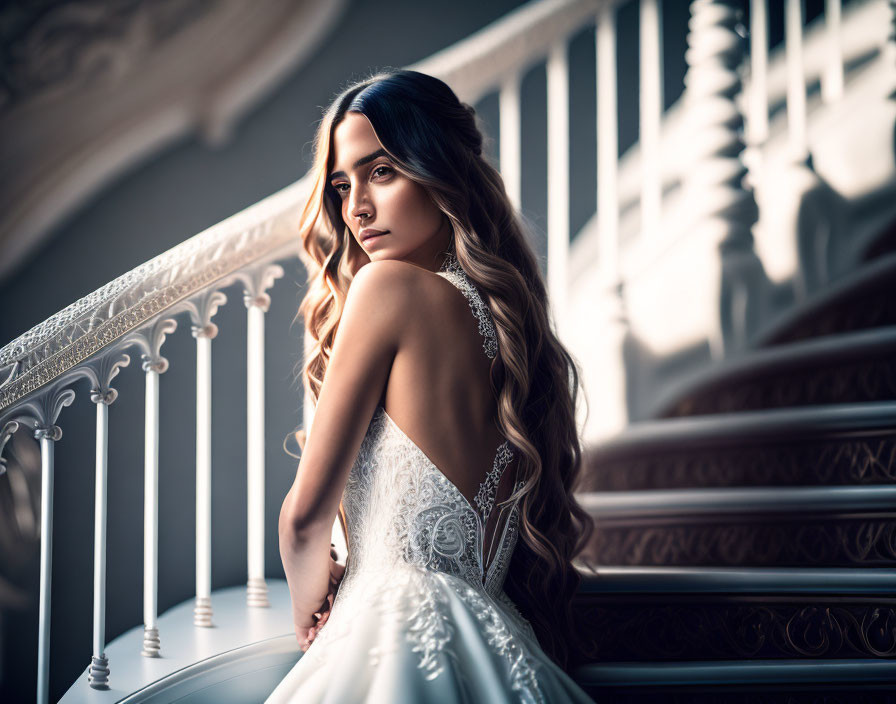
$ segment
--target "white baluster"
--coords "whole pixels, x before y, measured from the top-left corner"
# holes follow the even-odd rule
[[[825,0],[825,18],[828,48],[826,53],[827,64],[822,77],[821,89],[823,102],[832,103],[840,100],[843,94],[844,82],[844,73],[841,28],[841,0]]]
[[[144,571],[143,602],[144,634],[141,654],[146,657],[159,657],[161,645],[158,624],[158,517],[159,491],[158,475],[159,463],[159,375],[162,370],[145,360],[142,366],[145,374],[144,447],[144,554],[143,567]]]
[[[846,237],[848,210],[846,201],[814,170],[808,140],[807,107],[803,51],[804,12],[802,0],[787,0],[785,16],[785,29],[787,76],[787,109],[790,165],[785,169],[781,169],[775,176],[786,176],[786,183],[776,188],[777,195],[786,194],[778,208],[783,215],[781,231],[789,237],[796,231],[798,267],[793,278],[793,290],[797,300],[802,300],[829,282],[835,269],[838,252],[836,245]],[[835,56],[835,60],[842,65],[842,58]],[[827,79],[823,73],[822,84]]]
[[[685,103],[691,132],[689,147],[694,159],[687,169],[686,188],[689,214],[696,237],[706,237],[720,256],[717,291],[719,307],[718,327],[709,335],[710,353],[717,359],[745,347],[761,321],[768,304],[769,282],[754,249],[752,229],[758,214],[753,192],[744,185],[745,169],[740,157],[745,147],[740,132],[742,118],[735,98],[742,91],[739,72],[743,56],[743,42],[738,29],[738,12],[727,0],[693,0],[688,41]]]
[[[144,570],[143,603],[144,633],[141,654],[146,657],[160,657],[160,637],[158,627],[158,521],[159,417],[159,376],[168,369],[169,363],[159,352],[167,334],[175,332],[177,324],[174,319],[167,318],[156,321],[149,330],[134,334],[129,341],[139,346],[143,352],[141,356],[142,368],[145,374],[144,446]]]
[[[247,494],[248,561],[247,604],[253,607],[269,607],[265,577],[264,547],[265,466],[264,361],[264,315],[269,309],[271,300],[265,289],[273,285],[274,280],[284,275],[283,267],[271,265],[245,277],[244,302],[248,310],[247,353]]]
[[[658,232],[661,220],[662,196],[660,138],[663,109],[662,60],[663,52],[661,3],[657,0],[641,0],[640,9],[640,146],[642,166],[641,222],[641,232],[651,237]]]
[[[96,443],[94,547],[94,597],[93,620],[93,654],[88,670],[88,683],[91,688],[103,690],[108,689],[110,669],[108,659],[105,654],[105,597],[106,551],[107,484],[108,466],[108,408],[116,399],[117,391],[109,386],[111,380],[118,372],[120,368],[129,365],[130,358],[127,354],[113,353],[89,364],[84,370],[93,382],[89,399],[96,404]]]
[[[624,289],[619,262],[618,235],[619,228],[617,171],[618,164],[617,76],[615,12],[611,3],[606,3],[597,15],[595,27],[596,89],[598,261],[599,296],[594,300],[593,323],[600,330],[599,343],[589,353],[600,360],[601,378],[601,393],[588,406],[599,421],[592,424],[598,434],[592,436],[595,441],[620,431],[628,424],[628,398],[624,352],[626,340],[630,334],[630,323],[625,306]]]
[[[196,418],[196,604],[194,608],[194,623],[198,626],[211,627],[212,608],[210,600],[211,582],[211,341],[214,337],[197,330],[194,334],[197,342],[197,395]]]
[[[39,397],[22,404],[22,415],[13,420],[24,422],[33,430],[34,437],[39,441],[41,450],[41,550],[40,557],[37,692],[36,704],[47,704],[48,700],[52,557],[54,462],[55,443],[62,438],[62,430],[55,423],[63,407],[71,405],[75,396],[74,390],[61,388],[65,381],[60,379],[57,386],[50,389]],[[7,424],[4,428],[13,431],[12,427]]]
[[[500,170],[508,197],[515,210],[521,210],[521,78],[519,74],[514,74],[506,79],[500,86],[499,98]]]
[[[548,242],[547,276],[549,297],[556,329],[562,331],[567,299],[569,243],[569,73],[566,41],[554,45],[550,52],[547,64],[548,150],[548,200],[547,204]]]
[[[608,3],[597,17],[596,29],[597,131],[597,203],[599,251],[599,268],[605,281],[617,281],[619,272],[618,251],[618,194],[617,187],[618,149],[616,34],[614,8]]]
[[[746,129],[747,148],[744,154],[744,160],[750,171],[750,183],[755,189],[762,181],[762,149],[768,137],[769,129],[767,77],[768,67],[768,23],[767,0],[751,0],[750,9],[750,88],[748,98]]]
[[[101,397],[91,397],[96,405],[96,453],[94,547],[94,595],[93,618],[93,654],[88,671],[88,684],[95,689],[108,689],[109,673],[109,663],[104,651],[105,639],[105,572],[106,533],[107,468],[108,403]]]
[[[802,51],[803,16],[802,0],[787,0],[785,11],[785,29],[787,80],[787,111],[790,151],[795,162],[805,161],[808,151],[805,81]]]
[[[61,438],[62,433],[58,426],[36,429],[33,437],[40,441],[41,455],[41,549],[40,572],[38,670],[37,699],[38,704],[46,704],[48,699],[50,621],[50,584],[52,568],[52,525],[53,503],[54,463],[55,442]]]
[[[211,422],[211,343],[219,330],[210,320],[219,306],[226,302],[226,297],[222,292],[212,291],[202,296],[198,302],[192,306],[191,313],[192,321],[191,332],[197,343],[196,459],[196,600],[194,608],[194,625],[202,627],[212,627],[211,580],[211,459],[212,451]]]

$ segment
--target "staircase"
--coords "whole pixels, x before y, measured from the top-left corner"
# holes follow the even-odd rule
[[[596,699],[605,694],[620,702],[787,701],[892,702],[896,681],[896,425],[896,252],[872,261],[767,326],[755,351],[678,379],[656,401],[653,420],[636,423],[588,453],[583,502],[597,518],[598,529],[584,556],[601,566],[588,579],[576,606],[598,640],[599,663],[582,668],[580,676]]]
[[[597,657],[573,675],[600,702],[893,702],[896,680],[896,190],[893,138],[896,44],[886,38],[896,13],[884,0],[827,1],[825,12],[806,25],[799,0],[749,2],[750,56],[743,53],[736,2],[695,0],[690,4],[686,89],[681,101],[663,110],[661,1],[537,0],[413,67],[446,80],[466,103],[497,95],[500,108],[500,168],[511,200],[520,207],[522,173],[521,78],[534,64],[545,63],[548,100],[547,280],[557,329],[582,366],[589,413],[582,419],[586,470],[577,494],[599,528],[579,564],[585,581],[575,606],[593,634]],[[289,590],[265,568],[264,435],[265,320],[271,287],[295,258],[295,221],[309,193],[307,177],[182,243],[69,306],[0,349],[0,481],[14,479],[30,446],[41,470],[41,562],[37,702],[48,702],[52,560],[53,500],[54,452],[69,413],[96,415],[93,648],[61,702],[260,702],[301,655],[288,623]],[[248,563],[245,586],[211,589],[212,361],[218,310],[227,303],[227,287],[236,288],[247,308],[247,416]],[[144,486],[143,622],[105,642],[106,598],[140,599],[105,582],[109,415],[118,394],[111,380],[127,368],[145,379],[144,468],[132,477]],[[160,378],[172,364],[196,365],[196,417],[196,482],[195,597],[159,614],[159,508]],[[597,212],[579,233],[570,233],[569,42],[574,33],[593,28],[597,61]],[[636,5],[640,24],[640,141],[618,158],[616,17]],[[195,358],[162,356],[166,340],[187,327],[195,340]],[[786,42],[768,49],[768,11],[785,11]]]

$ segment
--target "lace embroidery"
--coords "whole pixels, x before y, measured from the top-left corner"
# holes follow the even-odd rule
[[[507,665],[512,689],[521,695],[521,702],[544,704],[544,699],[539,687],[535,672],[538,662],[521,647],[517,637],[508,627],[501,614],[487,598],[466,584],[450,582],[459,597],[469,604],[475,616],[483,627],[490,648],[504,659]]]
[[[380,406],[371,421],[347,481],[343,498],[350,550],[346,572],[333,606],[333,613],[305,655],[313,668],[325,654],[332,658],[334,641],[351,640],[353,621],[362,613],[379,615],[382,635],[369,651],[369,664],[374,667],[386,653],[406,643],[417,656],[417,664],[427,679],[436,679],[455,658],[457,649],[465,647],[455,628],[451,601],[457,596],[474,616],[489,650],[501,656],[508,681],[524,702],[542,702],[530,648],[538,648],[534,632],[501,588],[517,538],[518,503],[510,505],[510,513],[484,584],[482,566],[482,527],[476,511],[457,489],[396,426]]]
[[[452,282],[466,297],[473,312],[479,323],[478,327],[480,334],[484,337],[483,346],[485,353],[489,358],[494,359],[497,354],[497,338],[491,314],[481,295],[460,265],[453,253],[448,253],[438,274]]]
[[[501,475],[513,456],[509,443],[505,440],[499,447],[494,462],[493,468],[480,485],[479,490],[474,500],[481,514],[483,526],[487,525],[490,514],[493,508],[498,485]]]
[[[512,551],[516,544],[518,536],[519,510],[519,503],[513,503],[510,513],[498,546],[498,552],[486,577],[485,590],[494,597],[501,593],[503,585],[509,566]],[[513,491],[517,491],[525,484],[524,480],[520,480]]]

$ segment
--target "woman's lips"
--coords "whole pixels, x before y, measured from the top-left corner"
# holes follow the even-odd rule
[[[390,231],[383,231],[385,232],[375,234],[368,236],[363,239],[363,243],[366,244],[374,241],[378,239],[387,234]]]

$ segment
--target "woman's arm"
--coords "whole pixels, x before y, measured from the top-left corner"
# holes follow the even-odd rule
[[[280,550],[293,604],[293,616],[297,630],[313,625],[312,613],[317,612],[327,595],[329,575],[329,550],[332,528],[348,475],[388,378],[391,366],[408,325],[413,325],[419,305],[412,280],[419,276],[414,265],[396,261],[381,261],[363,266],[351,284],[318,401],[294,482],[283,502],[279,524]]]

